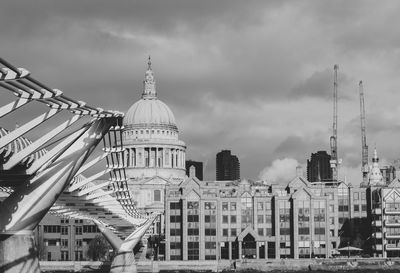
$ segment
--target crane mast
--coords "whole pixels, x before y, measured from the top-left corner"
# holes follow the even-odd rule
[[[365,115],[364,94],[362,81],[360,81],[359,84],[360,105],[360,110],[361,130],[361,143],[362,153],[361,168],[363,179],[363,184],[367,183],[368,171],[369,171],[368,164],[368,147],[366,141],[366,134]]]
[[[338,98],[337,93],[338,89],[337,72],[339,67],[336,63],[334,66],[334,80],[333,101],[333,125],[332,130],[333,128],[332,136],[330,137],[331,157],[330,163],[332,171],[332,177],[333,181],[338,181],[338,165],[337,144],[337,121],[338,117],[337,112],[337,104]]]

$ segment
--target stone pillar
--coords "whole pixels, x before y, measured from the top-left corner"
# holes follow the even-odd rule
[[[232,242],[230,241],[228,242],[229,254],[229,260],[233,259],[232,258]]]
[[[170,244],[171,240],[170,231],[170,203],[168,198],[167,200],[167,195],[164,196],[165,212],[164,210],[165,216],[165,258],[166,260],[170,260]]]
[[[188,231],[187,212],[187,203],[186,199],[183,199],[182,202],[182,238],[182,259],[184,260],[188,260],[188,243],[187,239],[188,235]]]
[[[299,257],[299,252],[298,241],[299,237],[298,232],[298,216],[297,218],[298,212],[298,204],[296,199],[294,197],[293,199],[292,204],[293,214],[292,212],[293,218],[290,220],[292,221],[293,231],[291,232],[291,236],[293,236],[293,238],[291,238],[291,248],[293,251],[293,258],[298,259]],[[310,210],[312,209],[311,207]]]
[[[205,231],[204,212],[204,201],[199,199],[198,201],[199,203],[199,258],[200,260],[204,260],[205,258]]]
[[[275,228],[275,254],[276,259],[279,259],[280,257],[280,225],[279,216],[280,218],[279,209],[279,199],[278,201],[276,197],[273,199],[274,205],[274,212],[275,218],[274,222]]]
[[[157,168],[161,166],[159,166],[158,157],[158,147],[155,147],[155,167],[157,167]]]
[[[161,164],[160,168],[164,168],[164,148],[161,147],[160,150],[160,160]]]
[[[136,159],[136,149],[134,148],[132,148],[132,159],[131,157],[132,164],[131,162],[132,167],[136,167],[137,162]]]
[[[176,149],[172,149],[172,154],[171,152],[173,159],[172,161],[173,165],[172,163],[172,168],[176,168],[177,164],[176,159]]]
[[[264,250],[264,255],[265,259],[268,259],[268,242],[266,241],[263,243],[265,244],[264,247],[265,245]]]
[[[256,241],[256,259],[259,259],[260,255],[259,254],[260,242]]]
[[[33,231],[28,230],[24,230],[19,232],[19,234],[0,234],[0,272],[5,273],[40,273],[40,270],[38,256],[38,252],[34,240],[34,236]]]
[[[239,260],[242,260],[242,244],[243,242],[242,241],[238,241],[238,252]]]
[[[176,151],[176,167],[179,168],[180,168],[181,160],[180,162],[179,156],[179,152],[180,152],[178,148]]]

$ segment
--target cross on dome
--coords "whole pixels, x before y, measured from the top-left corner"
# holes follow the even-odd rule
[[[146,72],[145,73],[144,88],[142,96],[142,98],[149,99],[156,99],[157,97],[155,82],[154,76],[154,72],[152,71],[151,64],[151,58],[149,55],[148,60],[148,68]]]

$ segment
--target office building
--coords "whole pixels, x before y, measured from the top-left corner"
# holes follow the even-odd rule
[[[324,181],[331,181],[332,179],[332,172],[330,164],[331,156],[325,151],[319,151],[316,153],[312,153],[311,156],[310,160],[307,160],[307,180],[311,182]]]
[[[216,157],[216,180],[219,181],[232,180],[236,180],[240,179],[240,164],[237,156],[236,155],[232,155],[230,150],[223,150],[217,154]]]
[[[278,184],[267,185],[263,182],[250,182],[244,179],[240,180],[219,182],[215,181],[200,181],[192,176],[178,185],[169,185],[166,190],[166,248],[165,259],[171,260],[264,259],[326,257],[332,256],[342,246],[363,244],[369,236],[369,227],[367,217],[366,189],[349,185],[342,182],[333,184],[310,183],[304,177],[296,177],[286,185]]]

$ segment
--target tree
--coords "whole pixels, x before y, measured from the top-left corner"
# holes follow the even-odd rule
[[[102,235],[98,235],[93,239],[91,240],[88,246],[87,254],[89,258],[90,258],[94,261],[103,260],[105,260],[105,257],[108,252],[109,248],[111,247],[104,237]]]

